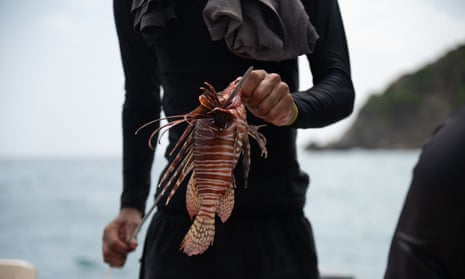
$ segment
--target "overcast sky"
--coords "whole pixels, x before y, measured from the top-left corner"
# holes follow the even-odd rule
[[[113,22],[111,0],[54,0],[33,1],[1,0],[0,5],[0,105],[0,158],[16,156],[26,157],[47,156],[119,156],[121,148],[120,113],[123,96],[123,80],[118,47]],[[465,0],[339,0],[346,28],[351,57],[353,78],[357,92],[356,110],[366,101],[368,95],[381,91],[394,79],[436,59],[446,52],[465,42]],[[339,137],[355,118],[355,113],[350,118],[328,128],[300,131],[299,143],[303,143],[311,140],[326,141]],[[307,78],[302,78],[301,87],[312,85]],[[303,77],[308,70],[303,62]]]

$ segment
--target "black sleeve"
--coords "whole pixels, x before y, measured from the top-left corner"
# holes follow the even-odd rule
[[[352,113],[355,94],[351,78],[349,55],[347,45],[344,27],[337,0],[304,0],[305,7],[309,14],[310,19],[315,27],[320,37],[317,42],[314,52],[308,56],[312,74],[314,86],[308,90],[297,92],[293,94],[296,104],[299,109],[299,115],[292,127],[299,128],[311,128],[322,127],[328,125],[344,118]]]
[[[148,147],[147,141],[151,132],[157,125],[148,128],[135,135],[135,131],[143,124],[160,117],[161,106],[160,97],[160,83],[157,76],[155,56],[147,47],[142,37],[134,31],[132,17],[130,11],[132,1],[122,0],[114,0],[113,4],[115,21],[125,78],[125,99],[122,112],[123,146],[123,190],[121,198],[121,207],[132,207],[144,212],[146,200],[150,189],[151,168],[155,152]]]

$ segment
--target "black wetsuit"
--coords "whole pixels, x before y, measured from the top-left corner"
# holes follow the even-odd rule
[[[401,213],[391,245],[385,279],[409,279],[413,278],[432,279],[460,279],[465,278],[465,107],[452,114],[437,130],[423,149],[418,162],[414,169],[412,182]]]
[[[150,187],[150,172],[154,153],[147,147],[147,138],[152,129],[146,129],[134,137],[134,131],[143,124],[159,117],[162,107],[166,115],[187,113],[198,105],[199,88],[206,80],[220,91],[250,66],[279,74],[289,86],[299,110],[299,116],[291,127],[276,127],[270,124],[260,130],[267,137],[268,159],[261,158],[259,146],[252,140],[251,166],[247,190],[243,186],[242,163],[236,169],[236,184],[235,207],[231,217],[224,225],[217,220],[214,244],[201,256],[187,257],[179,251],[180,243],[191,223],[185,208],[185,184],[180,188],[168,206],[160,205],[150,226],[145,244],[141,272],[141,278],[220,278],[317,278],[316,253],[310,224],[303,214],[303,210],[309,179],[299,168],[296,151],[296,128],[321,127],[335,122],[349,115],[353,108],[354,94],[345,35],[337,0],[304,1],[311,20],[320,36],[315,51],[308,56],[315,86],[310,89],[298,92],[298,64],[296,59],[279,62],[263,62],[245,59],[231,54],[223,41],[212,42],[202,17],[202,10],[207,0],[176,0],[176,20],[166,26],[162,32],[155,30],[148,47],[147,35],[134,30],[134,22],[130,12],[131,0],[114,0],[114,9],[124,71],[126,95],[123,110],[123,157],[124,187],[121,200],[121,207],[134,207],[144,211]],[[170,150],[182,131],[183,127],[175,127],[169,133]],[[247,121],[252,124],[265,124],[250,114]],[[162,98],[160,92],[161,86],[163,90]]]

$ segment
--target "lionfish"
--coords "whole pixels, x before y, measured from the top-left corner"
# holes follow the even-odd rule
[[[257,130],[262,126],[248,125],[246,117],[246,109],[239,94],[241,83],[252,69],[252,66],[243,76],[230,83],[228,87],[221,92],[217,92],[213,86],[206,82],[204,87],[200,87],[203,92],[199,97],[200,105],[192,111],[184,115],[171,116],[164,118],[173,120],[153,131],[149,139],[149,146],[153,147],[151,143],[154,136],[162,130],[166,131],[171,127],[184,123],[188,125],[171,151],[170,156],[176,155],[160,180],[159,187],[163,186],[154,204],[154,208],[159,200],[171,189],[165,204],[168,204],[183,181],[190,176],[187,186],[186,197],[186,205],[187,211],[193,223],[181,242],[180,249],[189,256],[201,254],[207,250],[209,246],[213,244],[215,232],[215,218],[216,214],[223,223],[227,221],[231,214],[234,206],[234,194],[236,185],[233,173],[241,154],[243,155],[244,181],[246,187],[250,163],[250,149],[249,136],[255,139],[261,148],[261,156],[267,158],[266,138]],[[162,119],[157,119],[146,124],[139,129],[158,121]]]

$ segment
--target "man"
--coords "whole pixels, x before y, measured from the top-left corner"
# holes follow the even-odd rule
[[[134,131],[142,125],[159,117],[162,108],[167,116],[188,113],[198,105],[199,87],[206,81],[221,90],[253,64],[255,70],[244,80],[241,93],[249,112],[247,117],[250,125],[267,125],[259,130],[267,139],[268,159],[261,158],[259,146],[251,139],[251,162],[247,189],[244,189],[244,170],[241,163],[235,168],[235,205],[231,217],[224,223],[217,221],[213,245],[201,255],[188,257],[179,250],[180,243],[191,225],[185,202],[186,181],[178,190],[169,204],[160,203],[148,229],[142,260],[140,278],[318,278],[317,258],[311,226],[303,212],[309,177],[300,170],[296,152],[296,132],[298,128],[320,128],[342,119],[352,113],[354,96],[345,34],[337,0],[286,1],[285,5],[278,1],[160,0],[142,1],[114,0],[116,22],[126,82],[126,96],[123,111],[123,189],[120,214],[105,228],[103,240],[103,254],[105,262],[114,267],[122,266],[128,253],[137,247],[137,243],[129,238],[145,212],[145,204],[150,188],[150,175],[153,153],[146,145],[151,130],[134,136]],[[298,91],[298,58],[299,54],[306,54],[310,62],[314,83],[313,88]],[[274,50],[266,53],[260,45],[256,48],[240,45],[251,38],[253,44],[256,38],[280,45],[284,51]],[[186,126],[170,128],[168,151],[172,148]],[[169,163],[174,157],[166,154]]]

